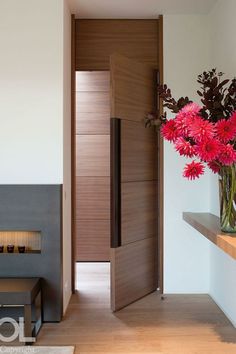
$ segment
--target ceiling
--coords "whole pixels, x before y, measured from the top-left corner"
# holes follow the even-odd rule
[[[139,18],[155,18],[160,14],[207,14],[218,0],[67,0],[70,6],[72,12],[78,18],[128,18],[126,19]]]

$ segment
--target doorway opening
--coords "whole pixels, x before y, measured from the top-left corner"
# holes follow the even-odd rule
[[[110,262],[76,262],[76,282],[75,286],[77,291],[78,291],[80,307],[84,309],[84,307],[93,309],[97,308],[110,309]]]
[[[79,288],[83,275],[77,272],[81,271],[88,276],[91,263],[96,266],[95,262],[105,262],[111,265],[111,309],[116,311],[157,288],[157,283],[162,292],[162,177],[162,142],[159,136],[154,135],[145,128],[142,121],[147,113],[162,109],[161,102],[157,102],[155,92],[157,70],[159,70],[159,82],[162,82],[162,16],[157,20],[90,20],[72,19],[72,94],[72,142],[72,212],[73,231],[72,248],[73,252],[72,263],[72,284]],[[155,163],[158,155],[158,169]],[[110,203],[110,183],[111,185],[111,206]],[[111,169],[109,155],[111,151]],[[158,218],[158,225],[153,219]],[[110,259],[105,257],[107,251]],[[110,121],[111,125],[111,140],[110,137]]]
[[[76,166],[76,189],[75,193],[76,197],[76,240],[75,249],[76,259],[76,280],[75,287],[81,295],[83,301],[90,301],[94,302],[93,296],[100,296],[99,302],[103,301],[107,301],[109,307],[110,279],[110,163],[110,75],[109,71],[76,71],[76,122],[75,127],[76,137],[75,141],[76,145],[76,152],[75,156]],[[99,293],[92,290],[100,288]]]

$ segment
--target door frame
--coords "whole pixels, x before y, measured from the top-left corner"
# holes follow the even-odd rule
[[[164,291],[164,273],[163,269],[164,257],[164,230],[163,226],[164,222],[164,207],[163,209],[164,203],[164,148],[163,139],[160,134],[158,131],[158,186],[157,190],[158,198],[158,286],[162,295]],[[164,84],[164,68],[163,45],[163,15],[160,15],[158,21],[158,52],[159,74],[159,84]],[[163,114],[163,103],[161,99],[157,96],[157,106],[159,115]]]
[[[71,281],[72,293],[75,293],[75,270],[76,256],[75,251],[76,247],[76,199],[75,195],[76,189],[76,175],[75,171],[76,161],[76,145],[75,141],[76,123],[76,84],[75,80],[76,70],[76,34],[75,28],[76,24],[75,15],[71,15],[71,228],[72,232],[71,239]],[[158,286],[160,293],[163,293],[163,284],[164,280],[163,267],[164,257],[163,246],[163,203],[164,197],[163,193],[164,189],[163,187],[164,179],[163,175],[164,157],[163,140],[159,133],[158,134],[158,170],[158,211],[157,209],[158,217]],[[163,83],[164,68],[163,61],[163,15],[160,15],[158,19],[158,42],[159,84]],[[163,114],[163,105],[161,100],[157,97],[158,114]]]
[[[75,65],[76,55],[75,27],[76,25],[75,16],[73,13],[71,16],[71,290],[74,295],[75,291],[75,268],[76,256],[75,252],[76,246],[76,202],[75,194],[76,190],[76,142],[75,138],[76,126],[76,76],[75,78],[76,72],[76,63]]]

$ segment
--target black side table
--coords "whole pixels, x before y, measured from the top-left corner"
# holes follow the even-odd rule
[[[0,278],[0,304],[5,306],[9,305],[13,306],[16,305],[20,305],[24,306],[24,337],[36,337],[41,327],[42,323],[42,311],[41,288],[41,282],[40,278]],[[32,328],[32,305],[34,305],[36,310],[36,322]]]

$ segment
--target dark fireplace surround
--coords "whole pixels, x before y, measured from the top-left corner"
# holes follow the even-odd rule
[[[55,322],[60,321],[62,317],[63,299],[62,272],[62,185],[0,185],[0,231],[41,231],[41,253],[11,253],[13,254],[3,253],[0,254],[0,277],[38,277],[42,278],[43,312],[43,318],[45,322]]]

